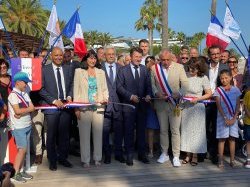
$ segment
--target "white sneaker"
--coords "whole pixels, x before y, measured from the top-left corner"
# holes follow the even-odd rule
[[[178,157],[174,157],[173,160],[173,166],[176,167],[180,167],[181,165],[180,161]]]
[[[169,156],[164,153],[162,153],[157,161],[157,162],[162,164],[166,162],[167,161],[169,161]]]

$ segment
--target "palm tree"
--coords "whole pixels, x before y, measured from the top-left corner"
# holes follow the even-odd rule
[[[162,0],[162,48],[164,49],[168,48],[168,37],[169,39],[168,32],[168,0]]]
[[[177,32],[176,39],[177,37],[177,41],[178,39],[183,45],[183,43],[186,39],[186,35],[182,32]]]
[[[176,32],[170,28],[168,28],[168,35],[169,39],[174,39],[176,35]]]
[[[99,39],[100,33],[96,30],[92,31],[84,32],[84,37],[86,42],[89,47],[93,47],[95,45],[99,44]]]
[[[147,30],[148,32],[148,38],[149,42],[150,52],[152,55],[153,47],[152,49],[153,39],[153,30],[156,29],[159,31],[160,29],[160,27],[158,23],[161,13],[161,11],[160,0],[146,0],[143,5],[143,6],[140,11],[140,18],[136,21],[135,26],[135,28],[137,31],[142,30]]]
[[[108,45],[113,42],[113,37],[109,34],[111,33],[99,33],[99,43],[103,46],[104,46]]]
[[[202,32],[198,32],[200,33],[195,33],[192,38],[191,43],[190,41],[190,46],[193,47],[198,48],[200,46],[201,42],[205,37],[206,35]]]
[[[5,21],[6,29],[9,31],[11,31],[29,35],[32,36],[41,37],[43,34],[47,24],[48,19],[48,15],[41,5],[39,0],[2,0],[2,3],[0,9],[0,14],[3,18],[4,23]]]

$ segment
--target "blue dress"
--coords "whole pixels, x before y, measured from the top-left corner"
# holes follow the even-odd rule
[[[158,118],[155,111],[151,105],[149,105],[147,109],[147,115],[146,122],[146,126],[148,129],[152,129],[156,130],[160,129],[160,127],[159,123]]]

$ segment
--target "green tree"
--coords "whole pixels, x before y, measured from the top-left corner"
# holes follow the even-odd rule
[[[10,31],[30,35],[30,36],[41,37],[44,33],[48,20],[49,17],[47,13],[42,7],[39,0],[2,0],[2,3],[0,7],[0,14],[2,17],[5,24],[7,30]]]
[[[180,46],[179,46],[176,44],[173,45],[169,47],[171,52],[174,54],[174,55],[179,56],[180,54],[181,49]]]
[[[190,45],[190,47],[200,48],[199,47],[200,45],[202,40],[207,36],[202,32],[198,32],[200,33],[195,33],[193,36],[191,41],[189,45]]]
[[[170,28],[168,28],[168,38],[170,39],[174,39],[176,35],[176,32]]]
[[[135,24],[135,28],[137,31],[142,30],[147,30],[148,32],[148,37],[150,49],[150,53],[152,54],[153,47],[152,49],[153,42],[153,33],[154,29],[158,29],[156,30],[160,31],[159,20],[161,13],[161,9],[160,0],[146,0],[143,5],[140,11],[140,17],[136,22]]]
[[[86,42],[89,47],[93,47],[93,46],[98,44],[99,40],[100,33],[96,30],[92,31],[90,31],[84,32],[84,37]]]
[[[179,40],[183,45],[183,43],[186,39],[186,35],[182,32],[177,32],[176,36],[177,40]]]
[[[107,33],[105,32],[103,33],[99,33],[98,43],[103,46],[111,44],[114,40],[113,39],[112,35],[109,34],[111,33]]]

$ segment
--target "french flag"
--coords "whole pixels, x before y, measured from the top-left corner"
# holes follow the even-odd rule
[[[78,9],[71,18],[64,28],[62,32],[63,34],[64,35],[72,41],[74,45],[74,53],[78,55],[81,59],[87,52],[87,48],[83,37],[83,33],[81,28],[80,19],[78,11]]]
[[[230,42],[230,38],[224,34],[223,33],[223,27],[220,23],[216,16],[212,16],[211,19],[208,29],[208,32],[206,38],[206,43],[207,47],[210,47],[214,45],[220,46],[222,51],[224,51]]]
[[[30,81],[31,80],[33,81],[30,83],[28,83],[31,91],[36,91],[41,89],[42,85],[42,72],[41,74],[42,66],[42,59],[40,58],[12,58],[11,61],[11,73],[13,78],[15,74],[21,71],[27,73],[29,77]],[[13,81],[11,85],[15,85]]]

